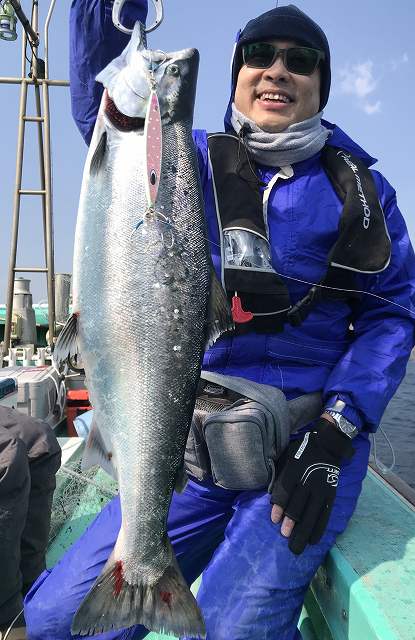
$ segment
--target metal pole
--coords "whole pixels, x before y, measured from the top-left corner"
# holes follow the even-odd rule
[[[40,92],[40,88],[38,83],[34,85],[36,110],[36,114],[39,119],[38,124],[38,140],[39,160],[40,180],[41,190],[45,192],[42,196],[42,214],[44,241],[44,249],[45,263],[47,266],[47,256],[46,209],[45,168],[45,163],[43,145],[44,145],[42,123],[43,119],[42,116]],[[32,21],[33,28],[37,33],[38,29],[38,5],[37,0],[34,0],[33,8]],[[33,46],[34,54],[32,57],[32,79],[37,80],[36,75],[37,67],[36,63],[38,51],[38,46]]]
[[[25,32],[29,35],[33,43],[33,44],[37,45],[39,41],[38,36],[36,31],[30,23],[23,11],[20,4],[19,0],[10,0],[10,3],[13,7],[19,20],[22,24]]]
[[[49,86],[58,86],[69,87],[70,83],[64,80],[52,80],[38,79],[36,83],[30,78],[24,78],[24,76],[20,77],[5,77],[1,76],[0,79],[0,84],[20,84],[24,81],[26,81],[28,85],[37,84],[46,84]]]
[[[45,180],[46,196],[45,200],[46,210],[46,239],[47,243],[46,248],[47,260],[46,265],[48,269],[47,277],[48,305],[49,334],[48,341],[50,346],[54,344],[55,326],[55,294],[54,271],[54,253],[53,230],[52,188],[51,179],[51,155],[50,122],[49,88],[47,83],[43,83],[42,89],[43,97],[44,131],[44,148],[43,148],[45,164]]]
[[[31,73],[32,77],[36,82],[37,76],[37,59],[39,40],[37,36],[38,26],[38,0],[33,0],[32,8],[31,21],[32,32],[36,35],[36,39],[34,41],[32,36],[29,32],[29,34],[32,40],[32,44],[31,51],[32,51],[31,58]]]
[[[48,39],[49,31],[49,26],[53,11],[55,6],[56,0],[51,0],[51,2],[48,13],[46,18],[44,32],[44,47],[45,69],[45,78],[48,79],[49,77],[49,37]]]
[[[39,118],[38,127],[38,144],[39,152],[40,174],[40,182],[41,190],[45,192],[42,196],[42,216],[43,222],[44,244],[45,264],[47,264],[47,254],[46,247],[47,243],[46,228],[46,200],[45,193],[46,195],[45,178],[45,162],[43,146],[44,140],[42,124],[43,120],[41,110],[41,103],[40,88],[37,83],[34,87],[35,91],[36,113]]]
[[[20,207],[20,194],[22,179],[23,153],[24,151],[24,135],[25,125],[24,116],[26,111],[27,97],[27,84],[24,80],[21,86],[17,148],[15,189],[14,198],[12,228],[11,249],[9,261],[8,284],[7,290],[6,311],[3,350],[3,357],[7,355],[10,343],[12,313],[14,289],[14,281],[18,238]]]
[[[15,184],[12,225],[11,246],[9,261],[7,293],[6,294],[6,310],[4,334],[2,358],[0,365],[1,367],[3,363],[3,357],[7,355],[10,344],[14,288],[15,270],[17,251],[20,209],[20,193],[22,181],[22,175],[24,146],[25,118],[27,103],[26,60],[27,34],[25,30],[22,37],[22,44],[21,67],[19,117],[18,133],[16,157],[16,165]]]
[[[55,284],[54,261],[53,207],[52,192],[51,165],[51,149],[50,126],[49,87],[47,82],[44,82],[42,87],[43,101],[44,127],[44,138],[45,184],[46,191],[45,206],[45,235],[46,257],[46,264],[48,268],[47,277],[48,298],[49,346],[53,346],[55,331]],[[45,64],[45,79],[48,80],[49,76],[49,26],[56,0],[51,0],[45,23],[44,32]]]

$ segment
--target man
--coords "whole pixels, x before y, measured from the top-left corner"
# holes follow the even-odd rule
[[[55,476],[60,465],[61,453],[60,447],[52,430],[47,424],[4,406],[0,406],[0,565],[1,569],[0,590],[0,640],[14,620],[13,629],[8,636],[9,640],[25,637],[21,628],[24,623],[22,616],[17,620],[23,608],[22,598],[45,568],[45,556],[49,533],[52,498],[56,483]]]
[[[325,407],[319,420],[296,434],[279,461],[271,498],[266,491],[233,491],[216,486],[212,480],[191,479],[183,494],[173,496],[168,525],[169,535],[185,579],[190,583],[203,571],[198,600],[204,616],[209,640],[285,640],[302,637],[296,627],[306,591],[316,570],[353,514],[367,468],[369,449],[368,434],[377,428],[385,408],[403,376],[414,340],[414,321],[405,308],[413,310],[415,259],[393,190],[380,174],[364,169],[375,161],[338,128],[320,119],[330,91],[330,53],[327,38],[319,26],[293,5],[276,8],[249,22],[238,38],[233,63],[233,89],[225,121],[226,131],[234,136],[236,152],[226,147],[226,161],[239,181],[234,198],[248,182],[260,196],[260,213],[270,248],[263,244],[263,263],[272,263],[272,300],[280,300],[280,306],[255,315],[250,305],[268,305],[261,279],[242,293],[223,280],[234,301],[234,318],[239,327],[233,336],[224,336],[205,354],[204,369],[281,388],[288,398],[321,390]],[[69,630],[73,614],[104,565],[116,539],[120,523],[119,500],[112,501],[54,571],[41,576],[25,601],[30,640],[63,640],[71,637]],[[213,259],[219,277],[231,263],[226,248],[238,246],[239,236],[228,235],[237,225],[225,225],[225,219],[235,221],[234,204],[221,193],[221,161],[205,131],[195,131]],[[147,630],[139,627],[94,636],[107,640],[144,638]],[[376,229],[373,245],[349,255],[350,246],[358,246],[365,228]],[[338,157],[353,175],[345,186],[334,169]],[[240,157],[247,150],[248,177],[241,172]],[[360,176],[364,176],[373,197],[366,201]],[[350,205],[350,194],[357,188],[360,209]],[[241,284],[247,281],[246,262],[239,262]],[[345,289],[374,293],[352,297]],[[368,268],[364,262],[367,253],[373,260]],[[383,210],[374,210],[379,198]]]

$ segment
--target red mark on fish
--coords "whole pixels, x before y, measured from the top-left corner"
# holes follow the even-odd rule
[[[160,596],[163,602],[165,602],[171,609],[172,599],[172,593],[163,591],[161,591],[160,594]]]
[[[121,592],[124,581],[123,574],[123,564],[121,560],[120,560],[115,563],[115,565],[112,576],[114,583],[114,596],[118,596]]]

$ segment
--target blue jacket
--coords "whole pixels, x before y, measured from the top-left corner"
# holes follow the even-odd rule
[[[349,335],[350,309],[345,302],[327,301],[318,303],[300,328],[287,326],[282,333],[221,338],[205,355],[204,368],[226,374],[242,376],[279,387],[290,397],[322,389],[326,406],[330,406],[339,398],[347,404],[344,413],[357,427],[375,431],[386,407],[402,379],[414,341],[415,313],[415,259],[403,218],[397,206],[395,191],[377,170],[373,173],[392,243],[392,259],[386,270],[375,276],[357,276],[358,288],[365,292],[354,319],[354,333]],[[268,193],[268,225],[274,270],[283,275],[293,303],[302,298],[313,283],[318,283],[325,273],[328,254],[336,239],[342,206],[329,181],[317,155],[293,166],[294,174],[289,178],[279,177]],[[111,1],[73,0],[71,10],[71,90],[74,116],[85,140],[89,143],[101,93],[94,79],[97,72],[125,46],[127,40],[113,28],[110,19]],[[210,171],[207,160],[207,139],[205,131],[195,131],[194,137],[198,152],[212,255],[215,268],[220,276],[220,259],[219,238]],[[370,167],[375,161],[337,126],[323,123],[334,131],[328,142],[360,157]],[[142,20],[148,5],[142,0],[131,0],[132,16]],[[274,168],[258,167],[261,179],[268,184],[276,173]],[[229,127],[229,108],[225,125]]]
[[[331,407],[338,398],[347,404],[343,414],[360,428],[375,430],[389,401],[403,378],[410,353],[414,343],[415,311],[415,258],[403,218],[397,206],[395,191],[380,173],[372,171],[392,243],[392,260],[385,271],[375,276],[357,276],[358,289],[381,297],[386,301],[365,293],[354,317],[354,333],[349,336],[350,308],[345,302],[325,301],[318,304],[300,327],[286,326],[283,332],[272,335],[246,335],[235,337],[222,337],[205,355],[204,368],[226,374],[245,377],[279,387],[291,398],[302,393],[323,390],[325,405]],[[320,162],[320,153],[293,166],[294,173],[291,178],[278,177],[268,196],[268,226],[273,266],[288,287],[293,304],[301,299],[313,284],[321,280],[327,270],[327,256],[337,237],[342,206]],[[211,248],[215,268],[220,278],[220,259],[219,236],[210,169],[207,160],[207,139],[205,131],[195,131],[195,140],[198,148]],[[328,142],[358,155],[369,167],[375,161],[357,145],[338,127],[324,123],[334,131]],[[260,179],[268,184],[277,171],[271,168],[259,167]]]
[[[69,49],[70,71],[69,69],[72,112],[75,121],[86,143],[90,142],[103,90],[103,86],[95,81],[96,75],[117,55],[128,45],[129,37],[114,27],[112,20],[113,0],[72,0],[70,12],[70,45]],[[137,19],[145,23],[147,13],[147,0],[128,0],[124,6],[121,15],[122,22],[128,27],[132,27]]]

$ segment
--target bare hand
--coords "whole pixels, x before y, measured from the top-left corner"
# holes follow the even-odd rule
[[[296,522],[287,516],[286,515],[283,519],[281,526],[281,533],[283,536],[288,538],[291,534],[294,526]],[[284,512],[283,508],[278,505],[273,505],[271,513],[271,519],[274,524],[276,524],[280,521],[282,517]]]

